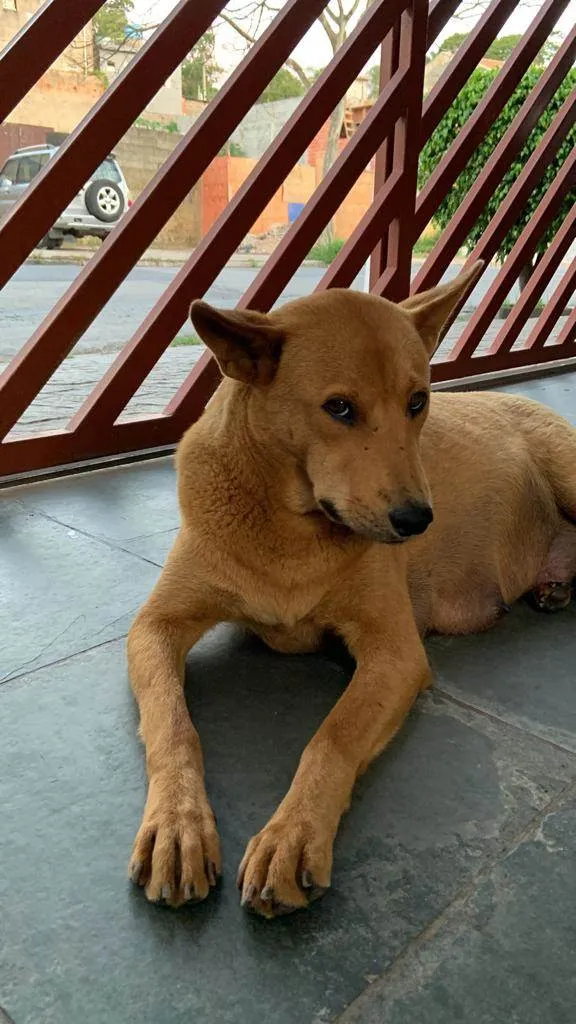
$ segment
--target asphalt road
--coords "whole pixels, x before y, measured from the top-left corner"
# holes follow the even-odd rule
[[[46,266],[29,264],[22,267],[0,293],[0,360],[10,358],[39,326],[54,304],[64,293],[82,268],[74,265]],[[160,296],[177,272],[176,268],[154,268],[136,267],[75,347],[74,352],[113,352],[122,347]],[[226,267],[206,296],[207,300],[225,307],[233,307],[259,271],[253,268]],[[322,276],[325,269],[318,267],[301,267],[280,299],[284,301],[312,292]],[[497,272],[491,266],[470,299],[471,306],[475,306]],[[449,276],[457,272],[458,267],[450,267]],[[190,329],[183,325],[181,333],[190,333]],[[359,280],[355,286],[362,286]]]

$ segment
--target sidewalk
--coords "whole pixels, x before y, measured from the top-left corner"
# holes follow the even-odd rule
[[[25,263],[44,265],[84,265],[100,249],[96,248],[79,248],[64,248],[57,250],[35,249]],[[184,265],[192,254],[192,250],[167,250],[151,248],[147,250],[139,260],[137,265],[143,267],[179,267]],[[264,265],[268,258],[268,254],[245,254],[235,253],[227,260],[227,265],[233,267],[259,267]],[[302,265],[309,266],[323,266],[318,261],[310,260],[305,260]]]
[[[67,358],[28,409],[9,436],[13,437],[63,429],[115,359],[117,353],[80,354]],[[205,349],[202,345],[187,345],[179,347],[171,347],[166,351],[127,407],[122,417],[145,416],[161,412],[165,407]],[[439,350],[439,355],[444,356],[460,335],[464,326],[463,321],[457,321],[449,331]],[[479,348],[479,352],[486,351],[504,322],[498,319],[490,326]],[[521,339],[527,336],[533,325],[532,319],[520,335]],[[555,337],[562,328],[564,321],[562,317],[551,337]]]

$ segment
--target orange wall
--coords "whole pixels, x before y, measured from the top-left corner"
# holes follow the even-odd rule
[[[239,157],[217,157],[202,177],[202,234],[206,233],[249,175],[258,162],[254,159]],[[288,203],[305,203],[313,193],[321,178],[321,161],[315,166],[305,164],[295,166],[250,229],[251,234],[262,234],[274,227],[289,224]],[[372,171],[366,171],[359,179],[336,214],[335,219],[335,236],[347,239],[370,204],[372,198],[373,176]]]

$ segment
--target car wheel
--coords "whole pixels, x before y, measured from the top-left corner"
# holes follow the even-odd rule
[[[91,183],[85,194],[85,203],[89,212],[102,222],[110,223],[118,220],[124,210],[125,203],[123,194],[115,182],[105,179],[100,179]]]
[[[63,242],[63,238],[59,237],[54,238],[47,236],[46,239],[46,243],[45,247],[49,250],[61,249]]]

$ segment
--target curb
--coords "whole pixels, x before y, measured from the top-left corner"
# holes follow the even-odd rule
[[[68,265],[85,265],[97,250],[47,250],[41,249],[33,251],[25,262],[26,265],[45,265],[49,266]],[[136,265],[142,267],[169,267],[179,268],[183,266],[191,254],[168,254],[156,255],[152,252],[143,255]],[[234,256],[227,262],[226,267],[247,268],[257,269],[265,265],[269,255],[256,255],[252,256]],[[304,260],[302,266],[321,267],[325,265],[320,262],[313,260]]]

